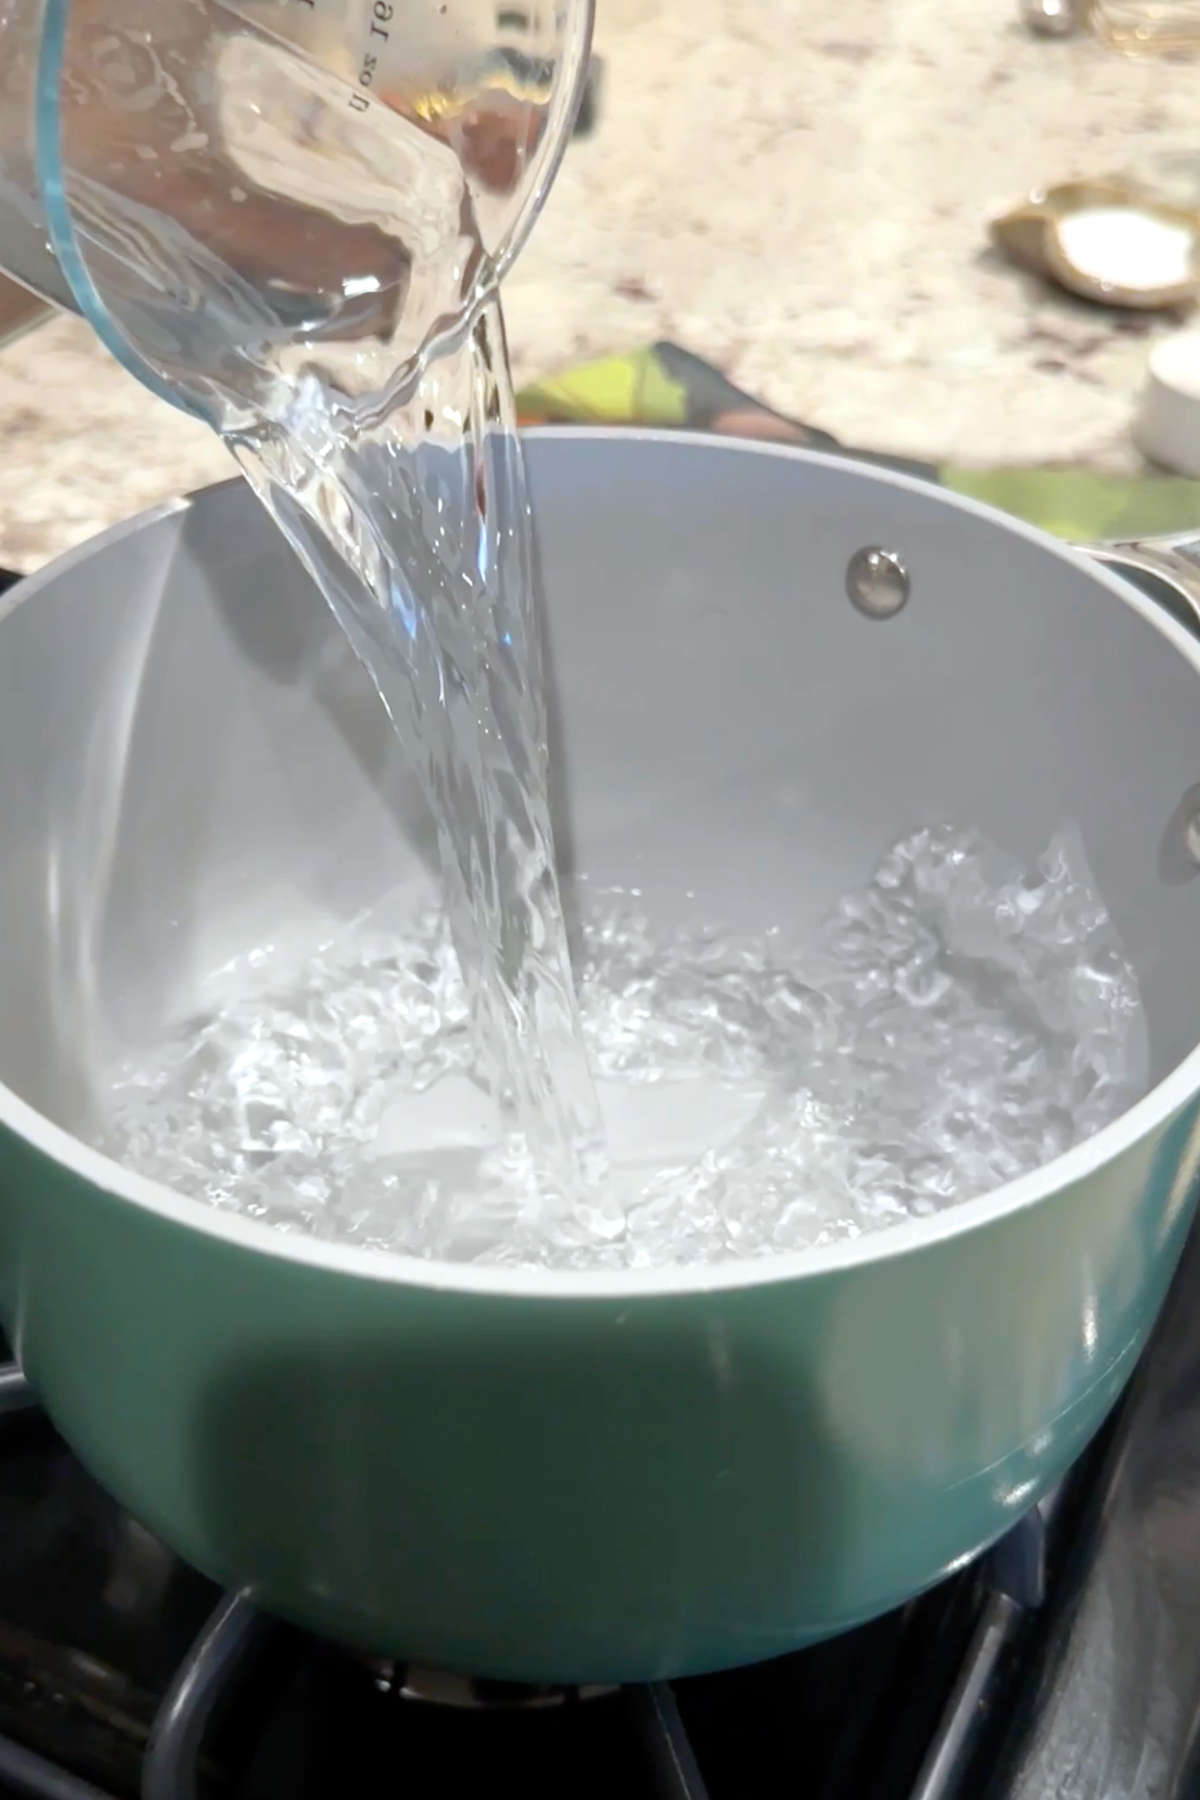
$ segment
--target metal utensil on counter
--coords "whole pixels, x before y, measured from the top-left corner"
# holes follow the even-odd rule
[[[1061,38],[1071,36],[1085,24],[1090,10],[1091,0],[1020,0],[1019,18],[1034,35],[1050,38]]]

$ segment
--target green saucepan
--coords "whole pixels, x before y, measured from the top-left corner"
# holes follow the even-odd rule
[[[179,1198],[87,1146],[110,1061],[191,1005],[206,974],[264,940],[304,948],[389,890],[425,890],[432,880],[417,790],[373,693],[290,554],[243,485],[223,485],[113,531],[13,590],[0,627],[0,1312],[26,1373],[77,1454],[126,1507],[202,1569],[275,1610],[357,1646],[498,1678],[605,1681],[679,1674],[757,1659],[839,1630],[897,1603],[998,1537],[1067,1467],[1110,1409],[1150,1330],[1190,1222],[1200,1144],[1200,881],[1187,842],[1200,774],[1200,649],[1180,619],[1109,570],[965,499],[819,454],[665,434],[579,431],[534,436],[529,451],[545,563],[563,853],[599,884],[637,884],[662,912],[687,903],[746,927],[814,921],[907,827],[958,820],[1031,859],[1065,820],[1075,824],[1143,986],[1152,1040],[1152,1088],[1121,1120],[1034,1175],[936,1216],[831,1248],[715,1268],[567,1274],[423,1263],[286,1235]],[[866,545],[889,549],[907,565],[911,597],[894,618],[870,619],[846,600],[846,565]]]

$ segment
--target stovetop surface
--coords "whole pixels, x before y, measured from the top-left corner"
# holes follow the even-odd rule
[[[71,1800],[342,1800],[345,1795],[472,1796],[513,1785],[525,1799],[744,1800],[788,1795],[827,1800],[1173,1800],[1200,1789],[1200,1300],[1200,1240],[1194,1234],[1157,1336],[1116,1416],[1059,1492],[985,1558],[897,1612],[826,1644],[749,1669],[590,1697],[554,1697],[461,1683],[454,1696],[472,1706],[431,1703],[432,1681],[404,1667],[370,1662],[259,1615],[244,1597],[225,1596],[119,1509],[90,1478],[12,1377],[0,1383],[0,1501],[0,1793]]]

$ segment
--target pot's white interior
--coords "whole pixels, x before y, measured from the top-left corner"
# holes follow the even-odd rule
[[[1200,776],[1200,674],[1191,641],[1113,579],[997,518],[904,481],[790,452],[669,436],[566,433],[535,438],[530,453],[549,602],[561,851],[593,883],[638,885],[652,907],[753,926],[805,924],[863,876],[900,831],[942,819],[972,825],[1030,858],[1064,821],[1074,821],[1144,987],[1156,1080],[1176,1065],[1200,1037],[1200,880],[1179,879],[1177,807]],[[0,1079],[61,1128],[86,1133],[96,1085],[114,1054],[193,1002],[204,979],[235,954],[265,943],[308,945],[389,891],[400,902],[433,880],[429,827],[382,710],[317,597],[249,493],[234,483],[59,564],[0,625]],[[865,543],[896,549],[911,568],[912,600],[895,620],[869,623],[845,600],[845,563]]]

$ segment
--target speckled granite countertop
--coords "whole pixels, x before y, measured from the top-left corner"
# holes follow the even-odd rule
[[[859,445],[968,461],[1083,460],[1114,469],[1133,465],[1127,432],[1152,332],[1165,327],[1075,305],[1010,269],[985,247],[987,218],[1039,183],[1130,167],[1163,169],[1192,153],[1200,186],[1191,68],[1122,59],[1089,38],[1051,43],[1030,39],[1016,23],[1013,0],[777,0],[600,0],[597,46],[606,66],[597,132],[574,146],[544,216],[508,287],[508,316],[517,379],[665,335],[716,361],[732,379],[776,405]],[[0,564],[27,569],[137,508],[225,475],[232,465],[203,428],[141,391],[72,320],[58,319],[0,352]]]

